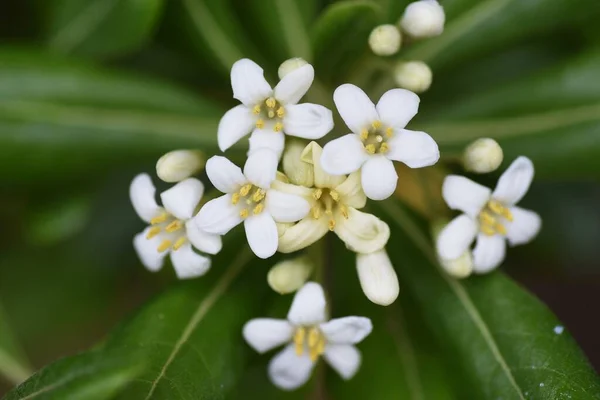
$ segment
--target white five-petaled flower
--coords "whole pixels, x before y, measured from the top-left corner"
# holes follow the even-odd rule
[[[345,379],[353,378],[360,365],[361,356],[354,344],[363,340],[373,329],[369,318],[352,316],[326,321],[326,302],[322,287],[318,283],[308,282],[296,294],[286,320],[264,318],[254,319],[248,322],[243,329],[244,338],[256,351],[263,353],[282,345],[287,344],[285,348],[271,360],[268,369],[270,378],[274,384],[282,389],[291,390],[298,388],[308,381],[316,361],[321,356]]]
[[[309,103],[297,104],[311,86],[314,76],[314,70],[311,64],[305,64],[285,75],[273,90],[265,79],[262,68],[249,59],[241,59],[232,65],[231,80],[234,97],[242,103],[228,111],[221,119],[218,129],[218,143],[221,150],[225,151],[244,136],[251,132],[249,156],[256,150],[267,148],[274,151],[279,157],[283,151],[285,138],[283,134],[309,139],[320,139],[333,128],[332,112],[324,106]]]
[[[182,279],[195,277],[203,275],[210,267],[210,258],[196,253],[192,247],[209,254],[216,254],[221,250],[222,244],[220,236],[207,233],[199,229],[191,219],[195,210],[199,203],[203,194],[204,186],[199,180],[192,178],[185,179],[167,190],[161,193],[162,207],[157,204],[155,198],[155,188],[148,174],[140,174],[134,178],[130,186],[130,196],[134,209],[141,219],[150,224],[143,232],[134,237],[134,247],[141,261],[145,267],[152,271],[157,271],[162,267],[165,255],[170,254],[172,263],[178,277]]]
[[[211,182],[217,189],[226,194],[206,203],[195,218],[196,223],[200,229],[215,234],[223,235],[243,221],[248,242],[253,252],[260,258],[268,258],[276,252],[278,245],[278,235],[276,222],[294,222],[303,218],[309,211],[309,203],[299,196],[285,193],[269,188],[277,171],[273,170],[271,176],[266,176],[260,164],[267,161],[269,157],[276,157],[272,151],[267,149],[260,149],[256,158],[248,158],[244,168],[244,172],[225,157],[215,156],[208,160],[206,164],[206,172]]]
[[[473,252],[473,270],[478,273],[485,273],[497,267],[505,259],[506,241],[512,246],[528,243],[537,235],[541,226],[541,219],[538,214],[515,206],[527,192],[534,175],[533,163],[526,157],[521,156],[517,158],[501,176],[494,191],[461,176],[450,175],[445,179],[442,190],[444,198],[450,208],[459,210],[465,213],[453,219],[440,233],[437,240],[437,249],[440,257],[445,260],[454,260],[461,257],[477,236],[477,242]]]
[[[392,89],[383,94],[376,107],[360,88],[350,84],[343,84],[334,91],[334,100],[340,115],[353,133],[343,136],[328,143],[324,147],[321,161],[324,171],[334,175],[342,175],[351,173],[360,169],[362,173],[362,187],[367,197],[374,200],[382,200],[389,197],[395,190],[398,177],[392,161],[400,161],[412,168],[426,167],[435,164],[439,158],[439,151],[436,143],[427,133],[403,129],[418,112],[419,96],[405,89]]]

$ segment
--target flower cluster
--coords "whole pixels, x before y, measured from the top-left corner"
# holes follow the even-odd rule
[[[137,213],[149,226],[134,238],[134,246],[143,264],[152,272],[160,269],[168,253],[178,278],[194,278],[207,273],[211,262],[208,256],[218,253],[222,247],[221,237],[242,223],[249,247],[258,258],[267,259],[277,253],[296,253],[314,244],[330,232],[334,233],[356,257],[357,274],[363,291],[368,299],[379,305],[389,305],[397,298],[399,291],[398,277],[385,249],[391,232],[386,222],[365,210],[368,200],[381,201],[394,195],[398,180],[394,160],[413,169],[435,165],[440,156],[436,142],[425,132],[406,129],[407,124],[418,113],[420,98],[406,89],[390,89],[374,104],[364,91],[351,84],[343,84],[333,92],[333,101],[347,128],[334,133],[333,112],[322,105],[300,102],[314,80],[314,67],[300,59],[287,60],[280,68],[280,81],[273,89],[265,79],[262,68],[250,60],[244,58],[233,65],[231,72],[232,95],[242,103],[226,112],[219,124],[217,135],[220,149],[225,152],[250,133],[247,155],[242,168],[223,156],[215,155],[205,162],[201,153],[190,150],[179,150],[162,156],[157,165],[158,177],[175,185],[160,194],[162,207],[155,200],[155,188],[147,173],[135,177],[130,188],[131,201]],[[308,282],[315,269],[313,261],[306,254],[287,259],[273,267],[268,275],[269,285],[280,294],[296,292],[287,320],[253,319],[243,328],[243,336],[253,348],[262,353],[282,345],[287,345],[270,363],[269,374],[275,385],[286,390],[297,388],[307,381],[316,362],[321,356],[345,379],[351,378],[359,368],[361,356],[355,346],[372,331],[371,320],[361,317],[350,317],[328,320],[325,295],[320,283]],[[505,238],[512,245],[525,243],[533,238],[540,228],[540,218],[534,213],[515,206],[528,189],[533,177],[533,165],[526,157],[519,157],[502,176],[494,192],[464,177],[449,175],[443,186],[443,195],[450,208],[464,212],[439,231],[437,246],[440,263],[450,274],[459,277],[490,271],[502,262],[505,252]],[[485,147],[476,146],[464,156],[476,164],[472,170],[490,170],[502,157],[489,162],[487,141]],[[191,176],[203,166],[214,190],[207,201],[203,203],[204,184]],[[317,142],[329,134],[332,138],[322,145]],[[472,252],[468,249],[476,237],[478,242]]]

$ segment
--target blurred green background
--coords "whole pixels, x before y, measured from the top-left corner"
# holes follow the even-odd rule
[[[329,97],[336,85],[350,81],[362,84],[373,98],[393,86],[389,70],[394,60],[371,56],[365,39],[376,24],[397,21],[408,0],[338,1],[214,0],[6,0],[0,2],[0,259],[0,321],[14,337],[16,344],[34,369],[97,344],[116,324],[176,280],[170,267],[151,275],[138,263],[132,248],[132,236],[143,228],[128,200],[128,184],[136,173],[153,170],[156,159],[166,151],[188,147],[216,153],[216,125],[222,112],[233,104],[227,70],[238,57],[247,56],[262,64],[272,81],[279,63],[292,56],[303,56],[315,65],[317,76]],[[547,303],[568,328],[596,368],[600,368],[600,326],[595,311],[600,302],[600,122],[600,1],[591,0],[441,0],[447,12],[447,30],[441,37],[402,48],[399,58],[426,60],[434,71],[433,87],[421,97],[421,110],[414,123],[436,136],[450,169],[460,170],[455,158],[469,141],[481,136],[495,137],[505,149],[505,165],[521,154],[531,157],[539,174],[522,205],[540,212],[545,226],[534,243],[511,250],[503,269]],[[303,42],[283,24],[303,25],[311,40]],[[493,186],[497,174],[474,178]],[[4,380],[0,393],[13,386]],[[301,15],[286,20],[286,12]],[[311,90],[312,100],[322,96]]]

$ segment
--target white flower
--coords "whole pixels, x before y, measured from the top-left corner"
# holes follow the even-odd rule
[[[419,96],[405,89],[393,89],[383,94],[376,107],[360,88],[350,84],[343,84],[334,91],[334,101],[342,118],[353,133],[343,136],[324,145],[321,161],[322,167],[327,173],[334,175],[348,174],[360,169],[362,173],[362,187],[367,197],[374,200],[382,200],[391,196],[396,187],[398,177],[392,160],[400,161],[412,168],[419,168],[435,164],[439,158],[439,152],[437,144],[427,133],[403,129],[418,112]]]
[[[386,306],[395,301],[399,293],[399,285],[397,276],[385,249],[368,254],[357,254],[357,258],[356,265],[361,287],[368,299],[377,304]]]
[[[497,267],[505,257],[506,239],[512,247],[529,242],[537,235],[541,226],[541,220],[538,214],[515,206],[526,193],[532,181],[534,174],[533,164],[528,158],[521,156],[515,160],[500,178],[494,192],[464,177],[451,175],[446,178],[443,185],[443,196],[450,208],[464,212],[449,223],[438,236],[437,245],[438,255],[445,260],[454,260],[460,257],[477,236],[477,242],[473,252],[473,270],[478,273],[485,273]]]
[[[421,61],[409,61],[405,62],[398,62],[394,68],[394,79],[398,86],[416,93],[422,93],[429,89],[432,82],[432,72],[428,65]]]
[[[169,189],[161,193],[162,207],[157,204],[155,198],[155,188],[148,174],[140,174],[134,178],[130,186],[130,196],[134,209],[141,219],[150,224],[143,232],[134,237],[134,247],[142,263],[151,271],[157,271],[162,267],[165,255],[170,254],[172,263],[178,277],[182,279],[191,278],[203,275],[210,267],[210,258],[198,254],[194,251],[193,246],[204,253],[215,254],[221,250],[222,244],[220,236],[207,233],[197,228],[191,219],[204,191],[203,185],[198,179],[190,178],[180,182]]]
[[[295,222],[306,216],[309,211],[309,203],[299,196],[270,189],[271,182],[275,179],[276,170],[269,175],[265,175],[261,163],[271,163],[273,158],[277,157],[273,152],[267,149],[258,150],[258,158],[248,158],[242,174],[242,170],[226,158],[219,156],[214,156],[206,162],[206,172],[213,185],[220,191],[227,194],[207,202],[195,218],[200,229],[215,234],[223,235],[243,221],[248,242],[254,253],[261,258],[268,258],[276,252],[278,244],[278,235],[276,222]]]
[[[495,140],[488,138],[480,138],[471,143],[465,150],[463,157],[463,161],[465,169],[476,173],[488,173],[496,170],[501,164],[503,160],[503,152],[501,147]]]
[[[425,38],[439,35],[443,32],[445,20],[445,14],[441,5],[436,0],[421,0],[409,4],[406,8],[400,23],[403,31],[407,33],[414,38]]]
[[[401,45],[401,34],[396,25],[386,24],[384,25],[380,25],[376,27],[371,31],[368,42],[371,49],[376,55],[383,56],[389,56],[398,52]]]
[[[347,380],[353,377],[359,368],[361,361],[361,354],[354,345],[364,339],[372,331],[372,324],[369,318],[352,316],[326,321],[326,302],[322,287],[318,283],[308,282],[296,294],[286,320],[263,318],[250,320],[243,328],[244,339],[259,353],[263,353],[282,345],[286,345],[285,349],[274,357],[268,367],[269,377],[275,385],[284,390],[293,390],[307,382],[319,357],[323,356],[327,363],[339,373],[342,378]]]
[[[314,68],[309,64],[303,65],[286,74],[273,90],[265,79],[262,68],[249,59],[241,59],[232,65],[231,80],[234,97],[242,103],[228,111],[221,119],[218,129],[218,145],[223,152],[251,131],[249,155],[258,149],[268,148],[280,156],[284,147],[284,134],[309,139],[321,138],[333,128],[332,112],[323,106],[308,103],[297,104],[311,86],[314,76]]]
[[[388,225],[378,218],[370,214],[358,211],[366,205],[366,198],[360,183],[360,172],[355,172],[348,176],[334,176],[326,173],[321,167],[321,158],[322,148],[315,142],[311,142],[300,155],[300,161],[313,169],[312,174],[293,174],[294,171],[285,170],[292,184],[279,181],[273,182],[273,187],[283,192],[296,194],[303,197],[310,205],[310,213],[298,223],[294,225],[280,227],[279,246],[279,251],[286,253],[293,252],[308,246],[320,239],[329,231],[334,231],[350,250],[361,253],[369,253],[382,249],[388,241],[390,233]],[[290,160],[289,165],[297,165]]]

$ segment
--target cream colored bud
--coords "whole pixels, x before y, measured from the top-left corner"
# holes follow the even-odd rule
[[[200,151],[186,150],[177,150],[164,154],[158,161],[156,165],[157,174],[160,179],[166,182],[178,182],[187,178],[200,171],[204,166],[205,161],[203,155]]]
[[[282,163],[283,171],[291,183],[297,185],[308,187],[312,187],[314,183],[314,169],[313,165],[301,160],[301,156],[306,146],[302,141],[295,140],[293,141],[289,141],[283,156]]]
[[[438,256],[438,260],[441,267],[450,275],[457,278],[465,278],[471,275],[473,271],[473,261],[471,249],[467,249],[461,256],[453,260],[449,260],[443,259]],[[439,220],[433,223],[431,229],[433,237],[437,240],[437,238],[441,232],[447,225],[449,221],[445,219]]]
[[[503,152],[501,147],[495,140],[488,138],[481,138],[470,144],[465,150],[463,157],[464,166],[466,170],[477,173],[488,173],[494,171],[499,167],[503,160]]]
[[[278,263],[271,268],[267,276],[267,280],[270,287],[275,291],[281,294],[286,294],[294,292],[304,285],[304,284],[308,279],[313,269],[313,266],[309,259],[304,257],[292,259],[283,261]]]
[[[292,58],[285,61],[279,66],[278,71],[278,75],[280,79],[283,79],[286,75],[295,70],[307,64],[307,61],[301,58]]]
[[[399,29],[395,25],[388,24],[375,27],[371,32],[368,40],[370,48],[376,55],[383,56],[389,56],[398,52],[400,48],[402,39]]]
[[[445,14],[441,5],[436,0],[422,0],[412,3],[407,6],[400,22],[402,30],[413,38],[426,38],[439,35],[443,32],[445,20]]]
[[[398,296],[399,292],[399,285],[397,276],[385,249],[369,254],[357,254],[357,271],[362,289],[368,299],[374,303],[385,306],[393,303]]]
[[[400,87],[411,91],[415,93],[421,93],[426,91],[430,86],[432,82],[432,72],[428,65],[420,61],[410,61],[406,62],[401,62],[397,63],[394,69],[394,77],[396,84]]]

